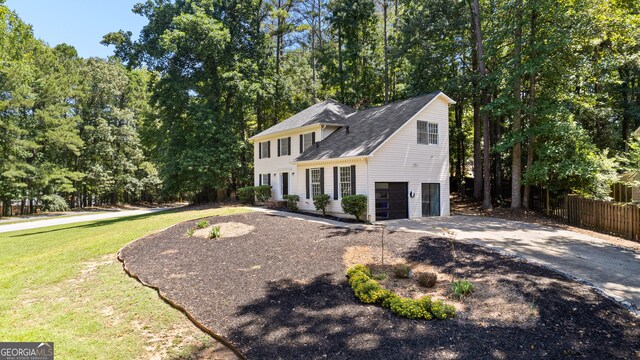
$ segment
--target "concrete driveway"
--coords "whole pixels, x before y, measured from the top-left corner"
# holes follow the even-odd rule
[[[379,222],[391,231],[407,231],[428,233],[443,236],[443,229],[450,230],[449,236],[455,236],[456,239],[494,248],[544,265],[591,284],[609,296],[636,310],[640,309],[640,253],[615,247],[603,240],[582,234],[547,226],[480,216],[452,216],[450,217],[435,217],[416,220],[395,220]]]
[[[44,219],[0,225],[0,233],[13,231],[34,229],[38,228],[82,222],[115,218],[124,217],[147,214],[170,209],[172,207],[161,207],[159,208],[153,208],[134,210],[126,210],[93,214],[83,214],[75,216],[67,216],[60,218]]]

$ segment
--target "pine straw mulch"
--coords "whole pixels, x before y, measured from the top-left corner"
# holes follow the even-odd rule
[[[480,358],[637,358],[640,354],[640,321],[624,309],[587,286],[568,279],[553,271],[470,244],[456,243],[456,264],[454,268],[448,240],[421,234],[396,232],[385,234],[386,263],[405,262],[414,266],[416,271],[437,271],[440,280],[435,289],[414,289],[415,296],[432,291],[433,297],[441,297],[455,304],[459,312],[458,319],[443,321],[424,321],[399,318],[382,308],[358,303],[344,276],[346,267],[355,262],[379,263],[381,232],[340,228],[256,212],[208,219],[211,224],[230,222],[253,226],[254,230],[247,235],[213,240],[186,236],[186,230],[196,225],[194,221],[186,222],[136,241],[123,249],[119,255],[128,271],[150,285],[159,288],[163,296],[182,307],[199,322],[226,339],[249,359],[294,358],[342,358],[346,359],[429,358],[475,359]],[[477,293],[457,303],[448,295],[448,280],[452,276],[472,280],[477,286]],[[385,286],[411,293],[412,280],[401,281],[389,278]]]

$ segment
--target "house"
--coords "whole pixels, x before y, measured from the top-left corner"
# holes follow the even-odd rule
[[[446,216],[450,215],[449,190],[449,158],[448,105],[456,103],[441,91],[381,106],[358,111],[333,100],[327,100],[314,105],[267,129],[250,138],[254,145],[254,159],[255,185],[271,184],[273,200],[283,200],[283,195],[296,194],[300,197],[299,208],[304,211],[315,211],[312,198],[319,194],[329,194],[332,200],[326,212],[339,216],[343,214],[340,201],[344,195],[361,194],[368,196],[367,220],[372,221],[430,216]]]

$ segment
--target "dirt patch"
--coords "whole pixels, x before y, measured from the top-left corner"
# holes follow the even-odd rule
[[[183,237],[193,223],[185,223],[136,241],[122,250],[120,255],[128,269],[146,283],[157,286],[167,298],[184,306],[192,317],[227,340],[249,358],[336,358],[340,359],[389,358],[454,358],[458,359],[503,358],[635,358],[640,350],[638,320],[627,311],[587,286],[571,280],[551,270],[493,252],[472,244],[456,243],[456,264],[452,263],[448,240],[423,234],[395,232],[385,237],[386,261],[404,261],[438,271],[443,276],[440,285],[444,297],[450,276],[467,279],[478,285],[476,295],[458,303],[460,316],[456,319],[444,321],[422,321],[399,318],[380,306],[360,304],[346,281],[345,266],[354,262],[379,261],[379,248],[380,232],[340,228],[256,212],[225,217],[224,222],[238,222],[255,226],[255,233],[222,241]],[[160,255],[168,249],[178,249],[176,256]],[[185,278],[172,278],[170,274],[190,274]],[[211,217],[211,222],[224,220]],[[527,316],[514,316],[521,311]]]
[[[220,223],[214,224],[205,228],[196,230],[193,234],[194,237],[209,239],[212,228],[216,226],[220,227],[221,238],[234,237],[238,237],[246,235],[251,233],[256,227],[242,223],[236,222],[224,222]]]

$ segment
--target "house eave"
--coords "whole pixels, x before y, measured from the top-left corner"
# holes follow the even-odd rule
[[[335,123],[320,122],[312,124],[303,126],[290,129],[284,130],[262,135],[261,134],[257,134],[249,138],[248,140],[251,141],[276,137],[287,135],[294,134],[317,128],[322,128],[320,127],[324,126],[342,127],[346,125],[339,123]]]
[[[358,162],[362,162],[366,161],[369,157],[369,155],[363,155],[359,156],[353,156],[334,158],[328,158],[308,160],[297,161],[295,160],[291,162],[292,164],[301,165],[325,164],[328,163],[337,163]]]

